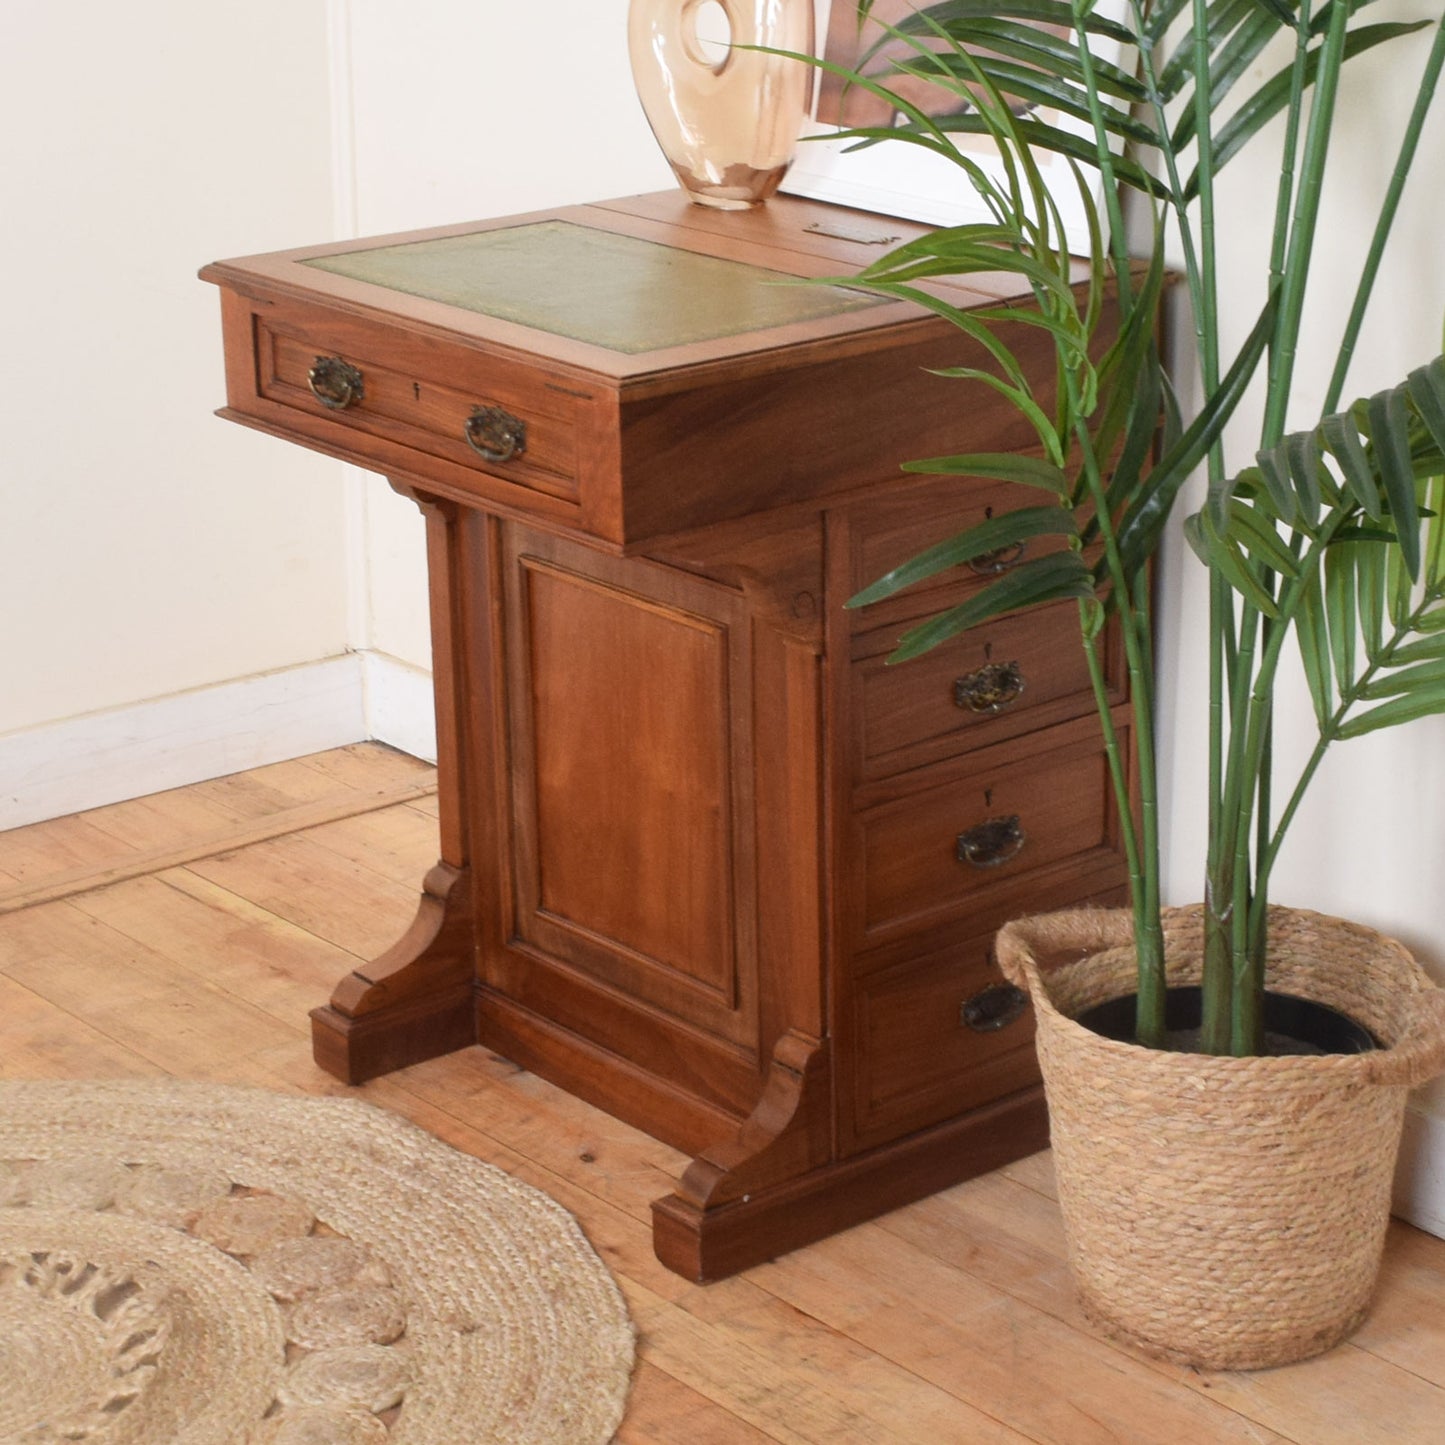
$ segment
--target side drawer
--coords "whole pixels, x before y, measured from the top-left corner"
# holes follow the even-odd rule
[[[1087,661],[1079,633],[1077,605],[1071,601],[996,619],[972,629],[956,640],[903,664],[889,665],[887,658],[896,646],[898,629],[890,628],[855,639],[853,651],[851,716],[853,720],[855,776],[861,780],[886,776],[1092,712],[1094,702]],[[1113,704],[1123,700],[1125,673],[1116,629],[1109,629],[1104,646],[1104,664]]]
[[[1024,910],[1038,889],[1067,886],[1066,875],[1096,872],[1122,862],[1117,815],[1098,721],[1092,715],[908,775],[888,790],[894,795],[855,814],[852,904],[855,944],[872,948],[900,935],[985,913],[1002,921],[1012,909]],[[1127,735],[1128,717],[1121,708],[1115,713],[1115,726]]]
[[[1038,1082],[1033,1013],[1026,996],[1007,983],[995,963],[991,934],[863,976],[852,985],[847,1026],[851,1034],[851,1149],[864,1148],[963,1113]]]
[[[271,313],[256,318],[257,383],[260,395],[335,429],[350,448],[366,452],[368,436],[390,442],[458,466],[570,501],[578,499],[578,399],[547,386],[545,374],[470,348],[429,343],[398,330],[366,326],[349,317],[330,325],[321,313],[314,318]],[[319,363],[351,367],[360,385],[344,404],[327,406],[315,393],[307,378]],[[483,414],[472,425],[477,444],[468,443],[467,425],[477,413]],[[485,457],[476,446],[486,447],[494,455]]]
[[[843,584],[845,601],[895,568],[944,541],[1009,511],[1047,504],[1049,494],[1034,488],[964,476],[918,483],[885,500],[860,504],[849,511]],[[855,632],[877,628],[904,623],[926,610],[936,611],[960,602],[971,592],[1024,561],[1066,549],[1068,542],[1063,535],[1042,535],[946,571],[900,595],[848,613]]]

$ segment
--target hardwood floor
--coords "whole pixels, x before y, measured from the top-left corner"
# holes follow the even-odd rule
[[[474,1049],[370,1083],[362,1093],[545,1191],[573,1211],[624,1289],[640,1333],[640,1361],[620,1441],[628,1445],[736,1445],[763,1441],[917,1445],[1269,1442],[1434,1445],[1445,1437],[1445,1242],[1394,1224],[1377,1308],[1354,1341],[1311,1363],[1261,1374],[1203,1374],[1147,1360],[1104,1343],[1085,1326],[1070,1291],[1046,1153],[716,1285],[692,1287],[652,1257],[648,1208],[685,1162],[681,1155],[493,1055]],[[307,1013],[356,962],[388,945],[410,919],[421,875],[437,856],[431,770],[378,745],[363,745],[0,834],[0,1074],[10,1077],[118,1077],[169,1074],[316,1093],[345,1092],[310,1062]]]

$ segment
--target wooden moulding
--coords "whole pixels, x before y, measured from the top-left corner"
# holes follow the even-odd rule
[[[470,876],[467,871],[440,862],[427,876],[416,917],[402,938],[373,962],[361,965],[339,982],[328,1005],[312,1011],[313,1052],[318,1066],[351,1085],[461,1048],[476,1042],[473,1002],[475,978]]]
[[[739,1129],[740,1118],[657,1071],[637,1064],[484,985],[474,996],[476,1041],[507,1059],[683,1152],[694,1153],[711,1140],[731,1136]]]
[[[1048,1146],[1048,1124],[1042,1088],[1034,1087],[901,1140],[708,1208],[689,1194],[690,1169],[676,1192],[652,1205],[655,1253],[664,1266],[697,1283],[713,1281],[767,1261]]]
[[[457,1051],[475,1042],[473,987],[465,986],[419,1001],[407,1007],[353,1020],[330,1005],[319,1007],[311,1012],[313,1058],[320,1069],[353,1086],[405,1067]]]

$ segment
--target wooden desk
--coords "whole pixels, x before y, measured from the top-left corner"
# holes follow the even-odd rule
[[[897,468],[910,457],[1028,447],[1027,429],[985,390],[927,374],[978,358],[955,328],[906,304],[786,279],[849,274],[917,227],[782,197],[747,215],[706,211],[669,194],[216,264],[201,274],[221,286],[230,418],[383,473],[426,515],[442,799],[440,853],[407,936],[344,980],[313,1018],[317,1062],[352,1083],[478,1042],[697,1156],[653,1215],[662,1260],[691,1278],[717,1278],[1043,1146],[1047,1136],[1029,1018],[996,972],[990,938],[1010,915],[1118,894],[1124,876],[1099,733],[1068,607],[989,625],[916,664],[884,670],[883,659],[904,623],[980,585],[969,571],[860,615],[841,603],[892,565],[1014,500],[1008,485],[906,477]],[[1011,292],[1001,276],[971,283],[979,305]],[[1052,376],[1052,357],[1030,330],[1040,376]]]

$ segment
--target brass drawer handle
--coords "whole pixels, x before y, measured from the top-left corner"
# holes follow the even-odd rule
[[[1021,542],[980,554],[970,559],[966,565],[976,574],[987,576],[997,575],[1016,567],[1023,559],[1026,554],[1027,546],[1026,542]]]
[[[989,986],[961,1004],[960,1022],[975,1032],[986,1033],[999,1031],[1016,1021],[1023,1014],[1028,1002],[1028,996],[1024,991],[1010,984],[1004,983]]]
[[[526,423],[499,406],[475,407],[464,425],[464,435],[469,445],[486,460],[493,463],[506,463],[526,451]]]
[[[1017,857],[1027,842],[1019,815],[990,819],[957,836],[957,859],[976,868],[990,868],[999,866]]]
[[[362,372],[338,356],[317,356],[307,375],[308,386],[321,405],[333,410],[343,410],[364,399],[365,392]]]
[[[1024,693],[1025,681],[1018,662],[991,663],[954,681],[954,700],[957,707],[979,714],[997,714],[1015,702]]]

